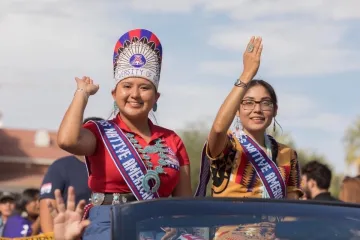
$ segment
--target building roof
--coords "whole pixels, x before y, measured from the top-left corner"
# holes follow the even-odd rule
[[[31,130],[17,129],[0,129],[0,161],[3,161],[4,158],[12,159],[16,159],[21,162],[26,161],[37,161],[39,165],[40,163],[49,160],[49,165],[53,160],[70,154],[64,151],[58,147],[56,140],[56,132],[48,131]]]
[[[30,176],[28,175],[21,177],[19,177],[15,179],[7,180],[0,181],[1,191],[20,192],[27,188],[39,188],[43,179],[44,175],[42,174],[34,174]]]

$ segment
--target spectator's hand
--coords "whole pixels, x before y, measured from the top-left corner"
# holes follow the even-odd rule
[[[68,192],[67,207],[66,207],[60,191],[59,189],[55,189],[55,199],[57,204],[56,208],[49,203],[49,209],[54,220],[54,238],[57,240],[75,240],[79,238],[82,234],[86,227],[90,224],[90,220],[82,220],[85,205],[85,201],[81,200],[78,204],[75,210],[75,191],[73,187],[69,187]]]

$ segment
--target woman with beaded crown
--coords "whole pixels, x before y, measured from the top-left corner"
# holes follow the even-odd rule
[[[155,112],[160,95],[158,89],[160,77],[162,57],[162,46],[156,35],[146,29],[135,29],[124,34],[116,43],[114,52],[113,61],[115,83],[112,93],[116,115],[111,121],[91,121],[82,126],[83,114],[89,97],[97,92],[99,88],[90,77],[76,78],[77,86],[73,100],[62,121],[58,134],[58,143],[61,148],[73,154],[86,156],[86,162],[89,172],[89,186],[92,191],[91,206],[89,213],[90,226],[86,230],[83,236],[83,240],[98,239],[110,239],[110,207],[115,204],[173,196],[191,196],[190,172],[189,159],[183,143],[179,136],[171,130],[153,124],[148,116],[152,108]]]
[[[202,164],[200,176],[200,183],[196,192],[196,196],[204,196],[206,192],[206,185],[212,175],[212,196],[217,197],[278,198],[298,199],[302,194],[299,177],[300,173],[296,152],[288,146],[279,143],[269,135],[266,134],[266,130],[274,120],[274,132],[278,105],[276,93],[270,84],[262,80],[253,80],[260,65],[260,59],[263,47],[261,38],[252,37],[243,55],[243,72],[226,98],[218,112],[213,124],[203,151]],[[235,118],[235,128],[230,130]]]

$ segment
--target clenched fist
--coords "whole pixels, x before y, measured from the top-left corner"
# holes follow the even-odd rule
[[[76,80],[78,89],[83,89],[83,90],[88,96],[93,95],[99,90],[99,86],[98,84],[94,84],[92,79],[88,77],[85,76],[82,78],[81,79],[76,77],[75,80]]]

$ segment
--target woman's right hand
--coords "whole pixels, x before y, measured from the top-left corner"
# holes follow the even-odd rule
[[[261,55],[263,47],[262,42],[262,38],[260,37],[255,38],[254,35],[250,40],[245,51],[243,55],[243,63],[244,67],[241,80],[244,81],[250,81],[254,78],[258,71],[260,64]]]
[[[84,213],[85,201],[81,200],[76,207],[75,198],[75,192],[74,188],[70,186],[68,189],[67,203],[65,206],[64,200],[59,189],[56,189],[54,193],[55,194],[56,206],[52,206],[50,202],[48,206],[51,214],[53,218],[54,226],[54,236],[55,240],[75,240],[80,238],[86,227],[90,224],[90,220],[83,220],[82,218]]]
[[[88,96],[96,94],[96,93],[99,89],[99,85],[94,84],[92,79],[88,77],[85,76],[82,78],[81,79],[76,77],[75,79],[77,83],[77,88],[79,89],[83,89]]]

